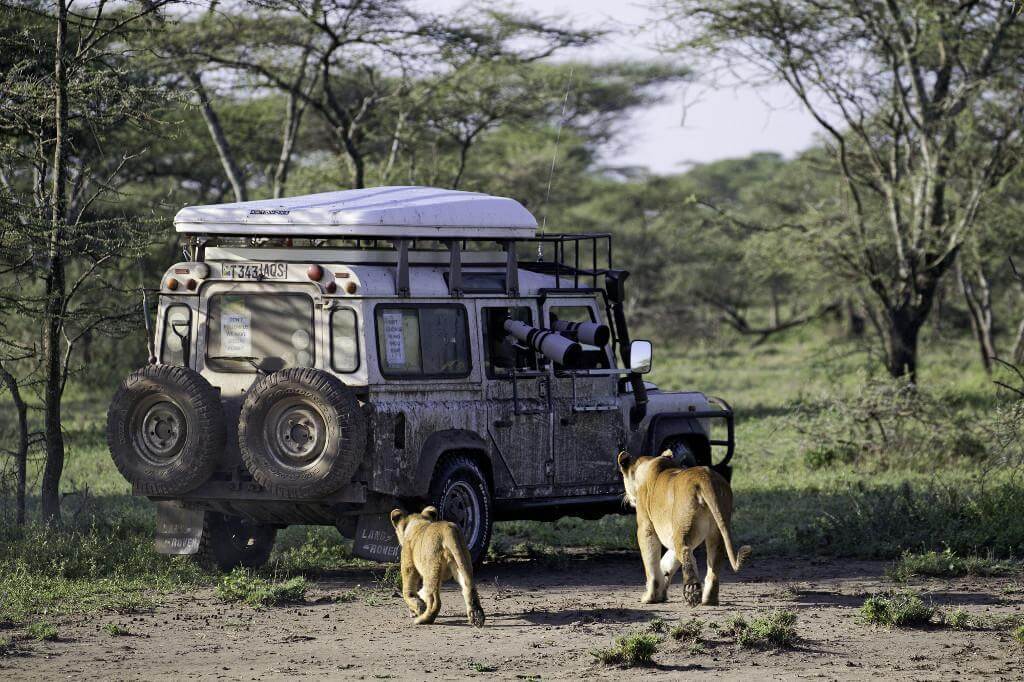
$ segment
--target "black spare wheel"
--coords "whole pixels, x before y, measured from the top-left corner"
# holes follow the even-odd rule
[[[440,518],[453,522],[459,527],[466,542],[474,564],[479,564],[485,556],[491,539],[493,520],[493,511],[490,489],[483,473],[474,458],[463,455],[453,455],[444,458],[437,466],[429,491],[431,504],[437,508]]]
[[[257,482],[279,495],[292,498],[313,498],[334,492],[350,481],[358,466],[365,446],[366,433],[365,418],[354,393],[337,378],[322,371],[308,368],[288,368],[263,377],[252,386],[242,405],[239,420],[239,446],[244,463]]]
[[[121,384],[108,410],[107,439],[113,461],[122,475],[145,494],[170,495],[189,492],[209,479],[225,446],[225,419],[218,393],[201,375],[187,368],[160,364],[145,366],[131,373]]]
[[[208,511],[204,513],[203,533],[196,559],[205,567],[229,571],[236,567],[259,568],[269,559],[276,536],[276,527],[249,521],[236,516],[230,516],[215,512]]]

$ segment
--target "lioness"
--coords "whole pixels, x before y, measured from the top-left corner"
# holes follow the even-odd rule
[[[642,603],[666,602],[669,584],[676,570],[682,565],[685,600],[691,605],[718,605],[718,570],[721,564],[723,545],[734,571],[738,571],[752,548],[743,545],[734,555],[729,529],[732,507],[731,487],[724,477],[707,467],[678,468],[672,461],[672,452],[668,450],[658,457],[631,457],[626,451],[618,454],[618,463],[623,476],[626,499],[636,510],[638,539],[647,581]],[[693,551],[704,541],[707,545],[707,572],[702,595]],[[660,557],[662,546],[669,548],[664,557]]]
[[[461,587],[470,623],[478,628],[483,626],[485,618],[474,583],[472,561],[466,544],[458,527],[449,521],[437,521],[437,509],[429,505],[419,513],[405,514],[401,509],[394,509],[390,515],[401,549],[402,594],[418,624],[432,624],[440,609],[440,586],[446,580],[454,576]]]

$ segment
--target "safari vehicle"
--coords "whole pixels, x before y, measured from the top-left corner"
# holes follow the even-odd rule
[[[599,518],[622,510],[617,451],[653,452],[671,448],[682,463],[712,465],[712,450],[725,449],[717,467],[726,472],[733,450],[733,414],[727,403],[698,392],[664,392],[641,379],[651,369],[651,342],[631,339],[624,311],[626,272],[613,268],[611,235],[538,233],[535,217],[513,199],[423,187],[385,187],[182,209],[174,219],[186,260],[172,265],[161,280],[150,362],[125,379],[108,410],[108,441],[114,461],[137,493],[158,504],[157,551],[198,555],[218,567],[257,566],[268,559],[277,530],[291,524],[334,524],[364,557],[393,561],[399,551],[386,514],[397,505],[418,509],[428,502],[461,527],[475,561],[485,556],[495,519]],[[712,438],[712,423],[724,426],[724,438]]]

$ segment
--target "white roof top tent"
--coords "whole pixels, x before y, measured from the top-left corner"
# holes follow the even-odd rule
[[[287,198],[187,207],[179,211],[174,221],[177,232],[187,234],[277,237],[301,236],[305,237],[419,239],[513,239],[535,237],[537,225],[535,217],[518,202],[512,199],[471,192],[412,186],[396,186],[337,191]]]
[[[518,268],[554,276],[554,288],[562,288],[566,278],[571,278],[571,288],[580,288],[580,278],[590,278],[594,289],[599,288],[598,278],[613,271],[610,233],[537,234],[537,219],[515,199],[472,192],[417,186],[394,186],[336,191],[284,198],[181,208],[174,220],[175,228],[194,250],[194,260],[203,260],[205,248],[231,238],[270,239],[310,239],[315,244],[333,240],[354,241],[357,249],[379,249],[382,240],[397,251],[396,281],[399,295],[408,296],[409,248],[417,249],[417,241],[441,242],[450,253],[449,284],[452,295],[462,295],[461,254],[469,241],[497,242],[506,253],[507,294],[518,295]],[[540,257],[535,260],[517,258],[517,244],[533,243]],[[551,257],[545,260],[545,246]]]

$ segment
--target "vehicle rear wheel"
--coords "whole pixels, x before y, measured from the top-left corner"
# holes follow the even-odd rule
[[[258,568],[265,564],[269,558],[275,542],[277,529],[272,526],[249,521],[236,516],[229,516],[216,512],[206,511],[204,515],[203,532],[196,558],[205,568],[229,571],[237,567]]]
[[[243,461],[255,480],[269,490],[286,497],[317,497],[334,492],[350,481],[359,465],[365,446],[365,419],[358,401],[350,389],[335,377],[322,371],[306,368],[289,368],[263,377],[251,388],[242,406],[239,421],[239,445]]]
[[[455,523],[461,530],[474,564],[479,565],[485,556],[491,539],[493,524],[493,506],[489,486],[485,476],[476,461],[466,455],[454,455],[446,458],[438,465],[430,486],[430,501],[438,510],[439,518]]]
[[[145,366],[132,372],[122,383],[108,410],[107,439],[113,461],[122,475],[145,494],[174,495],[191,491],[206,481],[213,473],[225,444],[225,419],[218,393],[201,375],[187,368],[160,364]]]

